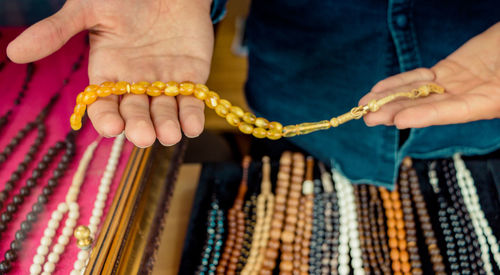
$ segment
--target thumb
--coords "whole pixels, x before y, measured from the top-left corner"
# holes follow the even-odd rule
[[[85,10],[81,1],[68,0],[65,4],[57,13],[35,24],[27,29],[8,45],[7,50],[7,54],[10,59],[17,63],[26,63],[35,61],[43,58],[53,53],[63,46],[72,36],[85,29],[86,25],[85,18]]]

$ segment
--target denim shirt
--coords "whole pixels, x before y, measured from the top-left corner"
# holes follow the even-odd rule
[[[430,67],[454,51],[472,37],[480,33],[500,20],[500,3],[496,0],[472,1],[395,0],[383,1],[369,0],[355,1],[311,0],[253,0],[246,26],[246,36],[249,52],[249,68],[246,94],[249,105],[258,115],[287,124],[324,120],[348,111],[368,92],[375,83],[391,75],[421,67]],[[458,151],[466,155],[485,154],[500,147],[500,119],[461,124],[438,126],[411,130],[407,139],[399,146],[400,132],[394,127],[381,126],[367,127],[361,119],[335,128],[289,139],[322,161],[330,163],[354,182],[373,183],[391,188],[397,177],[399,164],[405,156],[424,159],[447,157]]]

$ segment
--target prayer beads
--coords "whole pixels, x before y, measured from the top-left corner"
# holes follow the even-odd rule
[[[369,112],[375,112],[379,110],[381,106],[399,98],[407,98],[414,99],[420,97],[424,97],[434,93],[440,94],[444,93],[444,89],[436,84],[427,84],[420,87],[409,92],[398,92],[377,100],[371,100],[368,104],[352,108],[349,112],[329,120],[324,120],[317,122],[308,122],[295,125],[284,126],[278,122],[269,122],[266,118],[257,117],[252,113],[243,111],[243,109],[237,106],[233,106],[228,100],[222,99],[215,91],[210,91],[208,87],[203,84],[197,84],[190,82],[186,82],[178,83],[173,81],[167,82],[156,81],[152,83],[144,81],[131,84],[127,82],[121,81],[119,82],[104,82],[100,85],[90,85],[86,87],[84,91],[78,94],[74,111],[70,118],[70,125],[73,130],[79,130],[82,125],[82,119],[88,105],[92,104],[99,98],[106,97],[110,95],[139,94],[145,94],[149,96],[176,96],[180,95],[189,96],[193,96],[204,102],[208,108],[212,109],[232,126],[237,127],[242,133],[251,134],[257,138],[267,138],[272,140],[276,140],[282,137],[292,137],[298,135],[305,135],[320,130],[324,130],[335,127],[354,119],[359,119]]]

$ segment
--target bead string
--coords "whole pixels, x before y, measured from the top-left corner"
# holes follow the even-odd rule
[[[98,232],[99,225],[101,220],[111,184],[115,174],[124,144],[125,136],[123,133],[114,139],[113,143],[106,167],[101,179],[98,189],[98,191],[88,226],[78,225],[74,231],[74,235],[77,240],[77,245],[81,250],[77,256],[77,260],[74,262],[73,269],[70,274],[73,275],[79,275],[85,270],[90,254],[92,243]],[[80,187],[75,185],[70,187],[67,196],[67,200],[76,202],[79,192]]]
[[[366,274],[370,274],[371,270],[371,266],[375,263],[375,256],[373,252],[373,246],[371,242],[371,238],[369,230],[370,224],[369,224],[367,204],[367,194],[365,189],[363,194],[361,194],[362,185],[355,185],[353,188],[357,214],[359,222],[358,223],[358,230],[360,237],[360,245],[362,253],[363,263],[363,268]],[[370,255],[372,255],[370,259]]]
[[[360,246],[356,208],[352,184],[342,175],[337,170],[332,170],[333,179],[335,183],[335,187],[338,193],[338,197],[340,218],[339,217],[340,225],[339,232],[340,230],[339,242],[338,273],[341,275],[347,275],[350,271],[349,263],[351,263],[354,274],[365,274],[363,267],[362,254]],[[349,254],[350,253],[351,259],[349,262]]]
[[[389,250],[387,242],[385,227],[384,212],[381,203],[378,192],[376,187],[372,185],[369,186],[370,199],[368,209],[369,209],[370,229],[371,233],[374,238],[374,253],[375,253],[378,266],[383,274],[391,274],[389,254]],[[374,271],[377,275],[378,268],[374,268]]]
[[[270,174],[271,166],[269,157],[265,156],[262,160],[262,172],[261,193],[257,196],[256,219],[255,227],[248,259],[241,273],[243,275],[258,274],[261,268],[262,262],[264,258],[264,254],[269,238],[269,233],[271,226],[272,216],[274,204],[274,196],[271,191],[271,185]]]
[[[217,274],[223,274],[235,272],[237,268],[237,264],[243,240],[243,236],[245,227],[244,220],[244,214],[242,210],[244,198],[247,190],[248,170],[250,163],[250,157],[246,156],[243,160],[242,167],[243,165],[243,174],[236,199],[235,200],[232,207],[228,212],[228,235],[221,259],[217,268]]]
[[[71,133],[67,136],[65,141],[60,141],[50,148],[40,162],[45,164],[45,170],[53,160],[58,153],[64,149],[65,151],[53,173],[52,177],[48,180],[47,185],[42,188],[42,193],[38,195],[37,202],[32,205],[32,211],[27,214],[25,219],[21,224],[20,229],[16,231],[14,240],[10,243],[10,249],[6,251],[4,260],[0,264],[0,274],[3,274],[7,272],[11,269],[11,264],[17,259],[17,254],[20,250],[22,246],[22,243],[27,237],[32,228],[33,223],[35,223],[38,218],[38,214],[42,212],[44,206],[48,201],[50,196],[53,192],[53,189],[58,185],[66,170],[67,166],[70,162],[74,154],[75,148],[74,137]],[[34,173],[31,178],[26,181],[26,185],[22,187],[19,193],[13,197],[13,201],[7,206],[7,209],[17,209],[23,202],[25,197],[31,193],[31,189],[36,186],[43,173]],[[2,214],[2,220],[9,222],[13,215],[6,212]]]
[[[76,196],[69,196],[73,189],[79,192],[80,187],[84,180],[86,171],[96,149],[99,141],[94,141],[88,146],[83,155],[76,171],[73,177],[71,185],[66,200],[58,205],[56,209],[52,212],[51,217],[44,232],[44,234],[37,249],[37,253],[33,259],[33,263],[30,268],[30,275],[37,275],[41,273],[43,268],[43,274],[46,275],[51,274],[59,260],[60,256],[64,251],[69,239],[73,235],[73,230],[79,216],[79,206],[76,200]],[[55,236],[56,232],[60,228],[60,223],[66,214],[69,214],[57,244],[53,246],[49,254],[49,249]],[[47,258],[44,257],[48,254]]]
[[[325,224],[326,216],[323,216],[325,211],[325,205],[322,199],[323,192],[321,186],[321,180],[317,179],[314,182],[314,207],[313,212],[312,231],[310,251],[309,274],[321,274],[321,262],[323,257],[322,250],[321,251],[323,245],[327,246],[327,243],[325,241],[325,234],[326,228]],[[328,258],[329,261],[329,255]]]
[[[292,158],[292,170],[290,186],[287,199],[285,213],[286,213],[285,222],[281,236],[281,244],[280,248],[281,252],[281,260],[279,266],[280,274],[288,274],[294,271],[294,254],[293,243],[296,236],[296,232],[297,218],[299,210],[302,186],[305,169],[305,165],[304,156],[300,153],[293,153]]]
[[[481,249],[481,256],[483,263],[483,267],[487,274],[493,274],[493,269],[492,264],[490,261],[489,251],[493,254],[493,258],[499,268],[500,268],[500,252],[498,242],[480,206],[476,188],[474,185],[474,181],[469,170],[466,167],[464,162],[459,154],[455,154],[453,158],[456,171],[457,182],[463,195],[465,205],[469,212]]]
[[[207,240],[204,246],[200,265],[198,267],[196,274],[200,275],[211,274],[215,274],[215,272],[218,261],[217,253],[218,253],[222,244],[222,235],[224,231],[223,217],[224,219],[223,213],[219,206],[218,201],[214,194],[210,207],[207,224],[206,236]]]
[[[243,211],[245,216],[245,228],[242,247],[241,249],[241,253],[239,257],[236,272],[238,274],[240,274],[247,261],[251,247],[251,243],[253,236],[255,228],[256,218],[256,210],[257,196],[254,194],[252,194],[249,200],[246,201]]]
[[[342,115],[330,119],[317,122],[311,122],[285,126],[278,122],[270,122],[264,118],[258,118],[252,113],[243,111],[243,109],[237,106],[233,106],[228,100],[223,99],[215,92],[209,90],[208,87],[202,84],[196,84],[189,82],[178,83],[173,81],[165,82],[158,81],[151,83],[144,81],[131,84],[125,81],[115,82],[104,82],[99,85],[90,85],[86,87],[84,91],[78,94],[74,111],[70,118],[70,124],[73,130],[77,130],[81,128],[81,121],[85,113],[87,106],[93,103],[99,98],[106,97],[110,95],[139,94],[145,94],[152,97],[165,95],[174,97],[180,95],[188,96],[192,95],[196,98],[205,102],[206,106],[211,109],[214,109],[217,114],[225,119],[232,126],[236,127],[242,132],[246,134],[251,134],[257,138],[266,138],[274,140],[284,137],[292,137],[298,135],[303,135],[320,130],[324,130],[335,127],[354,119],[359,119],[368,113],[378,111],[383,105],[400,98],[406,98],[415,99],[421,97],[426,97],[432,93],[443,94],[445,89],[435,84],[427,84],[420,87],[409,92],[401,92],[395,93],[378,100],[371,100],[368,104],[352,108],[350,111]]]
[[[283,222],[285,218],[285,211],[287,203],[290,180],[292,157],[291,152],[286,151],[281,154],[279,170],[277,177],[277,184],[275,194],[275,202],[272,214],[271,231],[270,229],[269,239],[264,253],[265,258],[262,262],[262,269],[260,270],[260,274],[265,275],[271,275],[276,265],[276,260],[279,254],[280,242],[283,226]]]
[[[467,252],[465,253],[461,252],[461,254],[465,254],[467,257],[462,262],[469,261],[472,272],[485,273],[481,268],[483,264],[481,258],[479,245],[476,234],[466,207],[464,203],[464,200],[457,183],[456,172],[453,163],[447,159],[441,161],[445,178],[445,182],[448,188],[450,195],[450,199],[459,217],[460,226],[463,231],[463,239],[459,239],[457,243],[459,250],[466,246]]]

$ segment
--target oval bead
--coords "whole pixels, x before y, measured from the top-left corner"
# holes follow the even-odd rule
[[[145,88],[149,87],[150,85],[150,83],[146,81],[142,81],[135,83],[142,86]]]
[[[256,118],[255,123],[256,126],[259,127],[263,128],[267,128],[269,123],[267,119],[259,117],[260,118]]]
[[[206,91],[202,89],[195,88],[194,92],[194,96],[198,99],[200,100],[204,100],[206,99],[208,95],[208,91]]]
[[[85,88],[84,92],[95,92],[99,87],[100,86],[94,85],[89,85]]]
[[[221,105],[217,105],[217,107],[215,109],[216,114],[220,116],[225,118],[229,112],[228,113],[228,109],[225,106]]]
[[[231,106],[230,108],[230,112],[235,114],[236,115],[241,118],[244,116],[244,112],[241,107],[235,106]]]
[[[71,128],[76,131],[80,129],[81,129],[82,125],[82,123],[80,122],[76,124],[72,124],[70,123]]]
[[[104,82],[103,82],[98,86],[103,87],[107,87],[111,88],[115,86],[115,83],[110,81],[106,81]]]
[[[266,134],[267,138],[271,139],[272,140],[276,140],[281,138],[282,136],[282,132],[275,129],[270,129],[272,130],[268,130]]]
[[[146,90],[145,86],[139,83],[133,83],[130,88],[130,92],[134,94],[143,94],[147,91]]]
[[[179,88],[177,82],[173,81],[170,81],[166,83],[166,87],[164,91],[165,95],[170,96],[177,96],[179,93]]]
[[[86,91],[88,92],[84,92],[83,99],[82,98],[82,103],[88,105],[94,103],[97,99],[97,93],[94,91]]]
[[[76,104],[84,104],[83,102],[84,92],[81,92],[77,95],[76,100]]]
[[[194,84],[190,82],[182,82],[179,86],[179,94],[184,95],[191,95],[194,91]]]
[[[257,138],[265,138],[267,134],[266,130],[264,128],[258,127],[253,129],[252,135]]]
[[[96,92],[99,98],[100,97],[106,97],[110,95],[111,95],[112,91],[110,87],[99,87]]]
[[[155,86],[149,86],[146,91],[146,93],[148,96],[152,96],[154,97],[159,96],[163,94],[163,91],[159,88]]]
[[[122,95],[127,93],[130,92],[130,85],[128,82],[122,81],[118,81],[112,89],[112,93],[116,95]]]
[[[243,116],[243,121],[245,121],[245,122],[250,124],[254,124],[256,120],[256,116],[253,114],[249,112],[246,112]]]
[[[80,117],[83,117],[84,113],[85,115],[86,105],[82,104],[77,104],[76,106],[75,104],[74,110],[74,114],[75,114]]]
[[[228,113],[226,116],[226,120],[230,125],[234,126],[238,126],[240,122],[240,119],[236,115],[232,113]]]
[[[73,113],[70,117],[70,124],[77,124],[81,122],[82,117],[77,115],[78,114]]]
[[[205,103],[208,108],[212,109],[216,108],[217,105],[218,107],[219,99],[219,95],[216,93],[212,91],[211,90],[208,94],[206,100],[205,98]]]
[[[227,109],[230,109],[232,105],[228,100],[224,99],[220,99],[219,103],[220,105],[224,105]]]
[[[283,125],[281,123],[277,122],[270,122],[269,125],[269,129],[272,130],[276,130],[280,132],[283,130]]]
[[[163,90],[166,86],[167,85],[163,82],[159,81],[156,81],[152,83],[151,86],[155,87],[161,90]]]
[[[253,130],[253,126],[247,123],[243,122],[244,123],[240,123],[240,125],[238,127],[241,132],[245,134],[252,134]]]
[[[207,93],[209,92],[209,88],[206,85],[202,84],[196,84],[195,86],[195,90],[202,90],[206,92]]]

